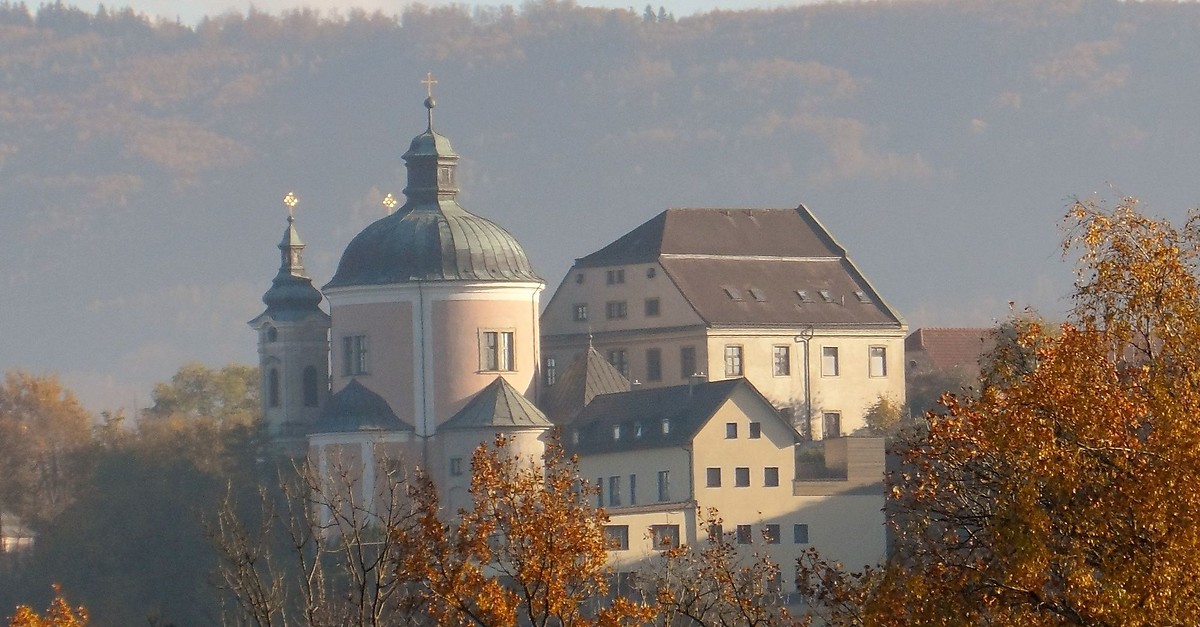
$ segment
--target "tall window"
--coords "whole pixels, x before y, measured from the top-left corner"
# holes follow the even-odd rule
[[[724,349],[725,377],[733,377],[742,376],[743,372],[743,347],[740,345],[726,345]]]
[[[886,348],[881,346],[873,346],[869,348],[869,377],[887,377],[886,356]]]
[[[738,426],[736,422],[730,422],[725,424],[725,439],[736,439],[738,436]]]
[[[463,475],[463,458],[460,457],[450,458],[449,473],[452,476],[459,476]]]
[[[658,348],[651,348],[646,350],[646,377],[648,381],[660,381],[662,378],[662,369],[661,350]]]
[[[625,349],[614,349],[608,351],[608,362],[612,365],[624,376],[628,378],[629,374],[627,358],[627,354]]]
[[[579,322],[583,322],[588,320],[588,305],[584,303],[573,304],[573,320]]]
[[[623,319],[627,317],[627,301],[610,301],[606,303],[606,319]]]
[[[822,376],[839,376],[839,354],[838,347],[832,346],[822,347]]]
[[[670,500],[669,479],[669,471],[665,470],[657,472],[658,488],[658,501],[663,502]]]
[[[836,438],[841,436],[840,421],[840,412],[823,412],[823,437],[827,439],[832,438]]]
[[[304,369],[302,377],[302,384],[303,402],[305,407],[314,407],[318,406],[319,396],[319,385],[317,369],[313,366],[309,366]]]
[[[696,351],[694,347],[690,346],[680,348],[681,379],[690,379],[692,375],[697,373],[696,366]]]
[[[790,346],[786,345],[774,345],[772,351],[773,375],[779,377],[790,376]]]
[[[781,530],[779,524],[766,524],[763,531],[764,535],[764,539],[767,544],[779,544],[781,541]]]
[[[609,479],[609,506],[620,506],[621,504],[620,476],[611,476]]]
[[[553,356],[548,356],[544,358],[544,373],[545,383],[547,386],[551,386],[555,384],[557,379],[557,375],[556,358]]]
[[[794,524],[794,544],[809,544],[809,528],[807,524]]]
[[[280,383],[278,370],[273,368],[268,371],[268,403],[269,407],[280,407]]]
[[[748,437],[751,439],[757,439],[761,438],[761,422],[750,422],[749,425],[749,430]]]
[[[647,317],[656,317],[660,315],[660,300],[657,298],[649,298],[645,300],[644,307],[644,315]]]
[[[764,467],[764,487],[775,487],[779,486],[779,467]]]
[[[514,352],[514,333],[510,331],[484,331],[481,335],[481,369],[492,371],[510,371],[514,370],[515,357]]]
[[[363,375],[368,373],[368,344],[366,335],[354,335],[342,337],[343,361],[342,375],[347,376]]]
[[[740,544],[751,544],[753,540],[752,535],[752,526],[747,524],[745,525],[737,525],[735,534],[737,543]]]
[[[637,476],[636,474],[629,474],[629,505],[637,505],[637,484],[636,480]]]

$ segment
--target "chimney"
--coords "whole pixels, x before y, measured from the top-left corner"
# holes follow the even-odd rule
[[[707,381],[707,375],[703,373],[694,373],[688,377],[688,394],[690,398],[693,394],[696,385]]]

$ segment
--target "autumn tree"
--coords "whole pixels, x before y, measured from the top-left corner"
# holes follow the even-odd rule
[[[1194,213],[1181,228],[1138,214],[1135,199],[1125,198],[1111,209],[1087,200],[1071,208],[1065,250],[1081,252],[1071,319],[1050,334],[1036,320],[1014,325],[1012,342],[1000,342],[978,398],[947,397],[944,414],[928,414],[928,432],[900,443],[904,469],[890,479],[897,549],[883,571],[855,578],[816,560],[801,560],[801,583],[814,603],[836,611],[834,624],[955,625],[1143,625],[1192,624],[1200,609],[1200,455],[1200,310],[1196,263],[1200,244],[1200,221]]]
[[[608,516],[592,504],[594,493],[580,477],[575,459],[567,457],[558,441],[548,442],[542,460],[513,455],[509,439],[499,434],[492,446],[481,445],[472,455],[471,502],[455,519],[447,520],[429,478],[419,479],[414,495],[419,525],[396,530],[407,550],[399,567],[405,578],[414,585],[437,625],[504,626],[518,624],[571,626],[641,624],[652,616],[651,609],[621,597],[598,609],[597,602],[608,595],[611,570],[606,564],[608,547],[603,528]]]
[[[218,369],[210,368],[199,363],[190,363],[182,366],[172,377],[170,381],[157,383],[152,392],[153,406],[144,410],[146,418],[164,419],[171,418],[212,420],[223,425],[251,423],[257,420],[260,409],[259,392],[260,388],[258,368],[250,366],[231,364]]]
[[[9,627],[85,627],[89,624],[88,611],[82,607],[72,608],[62,595],[60,587],[55,585],[55,597],[43,615],[39,615],[36,611],[27,606],[18,606],[15,613],[9,623]]]
[[[867,435],[876,436],[893,436],[899,433],[902,429],[915,426],[916,422],[912,418],[907,407],[894,398],[886,395],[880,394],[872,405],[868,407],[864,415],[865,426],[863,429]]]
[[[659,555],[635,576],[635,587],[657,607],[656,625],[689,625],[697,627],[742,627],[795,626],[809,624],[791,617],[786,607],[786,598],[782,591],[782,577],[780,566],[770,558],[762,544],[755,544],[756,551],[745,552],[746,545],[737,543],[733,533],[723,531],[722,521],[717,510],[709,509],[702,522],[708,530],[708,540],[696,546],[682,545],[664,545]]]
[[[83,478],[85,469],[83,453],[91,441],[91,416],[54,375],[34,375],[20,370],[8,372],[0,386],[0,505],[35,523],[47,522],[63,511],[72,501]]]

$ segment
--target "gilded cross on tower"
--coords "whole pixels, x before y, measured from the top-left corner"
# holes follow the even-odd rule
[[[434,79],[431,72],[427,72],[427,75],[425,79],[420,82],[427,87],[427,94],[428,98],[432,99],[433,95],[432,90],[434,85],[435,85],[439,82]]]
[[[389,192],[382,201],[382,203],[387,210],[388,215],[391,215],[398,203],[395,197]]]
[[[289,191],[282,200],[288,210],[288,222],[294,222],[295,218],[294,213],[295,208],[298,203],[298,198],[294,193]]]

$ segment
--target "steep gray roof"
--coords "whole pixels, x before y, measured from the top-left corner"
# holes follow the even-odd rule
[[[319,319],[328,320],[328,315],[319,306],[323,298],[321,293],[312,283],[312,279],[305,274],[302,262],[302,252],[305,246],[299,236],[294,224],[295,218],[289,214],[287,226],[278,247],[281,252],[281,265],[270,287],[261,300],[267,305],[266,310],[248,323],[255,328],[266,318],[284,321],[295,321],[315,316]]]
[[[509,384],[503,377],[497,376],[495,380],[477,394],[458,412],[439,427],[439,431],[459,429],[532,428],[550,428],[554,426],[533,403]]]
[[[563,425],[573,421],[577,413],[592,401],[596,395],[630,391],[631,387],[630,381],[597,352],[593,347],[589,346],[587,350],[576,357],[544,394],[542,406],[548,416],[555,424]]]
[[[739,386],[752,386],[741,378],[669,387],[637,390],[596,396],[579,414],[564,436],[569,451],[588,454],[685,446]],[[614,428],[620,425],[620,436],[614,439]],[[669,421],[667,433],[663,433],[663,420]]]
[[[663,212],[598,251],[576,260],[576,268],[611,266],[658,262],[701,318],[710,326],[735,325],[856,325],[899,327],[904,321],[886,303],[848,257],[845,251],[804,205],[785,209],[718,209],[674,208]]]
[[[359,383],[357,379],[352,379],[345,387],[331,397],[323,409],[319,418],[309,433],[340,433],[364,431],[414,431],[414,428],[398,418],[390,406],[384,398]]]

